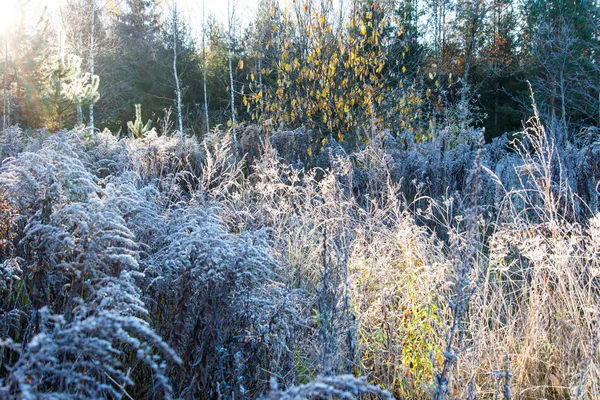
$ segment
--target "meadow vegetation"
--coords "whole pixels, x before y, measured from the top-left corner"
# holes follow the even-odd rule
[[[563,139],[558,126],[544,124],[536,114],[519,134],[486,143],[476,128],[457,135],[445,130],[431,141],[419,143],[374,130],[365,146],[348,152],[332,136],[319,157],[306,158],[301,139],[312,134],[306,130],[266,132],[263,126],[238,127],[239,142],[233,143],[232,134],[216,128],[201,140],[154,130],[141,137],[117,138],[107,132],[64,131],[53,134],[11,128],[1,133],[1,312],[0,392],[3,398],[115,397],[250,398],[296,398],[380,393],[383,388],[398,398],[595,398],[599,393],[598,344],[600,223],[598,219],[597,160],[599,138],[593,128],[575,142]],[[264,138],[259,145],[247,138],[259,134]]]

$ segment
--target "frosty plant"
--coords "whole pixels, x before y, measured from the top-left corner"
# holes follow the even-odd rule
[[[145,126],[142,121],[141,104],[135,104],[136,113],[136,117],[135,121],[128,121],[127,125],[130,132],[136,139],[142,137],[151,130],[152,120],[148,120]]]

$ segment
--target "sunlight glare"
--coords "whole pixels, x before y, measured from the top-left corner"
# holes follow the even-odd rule
[[[17,23],[19,16],[20,5],[18,0],[1,0],[0,11],[0,34],[8,33]]]

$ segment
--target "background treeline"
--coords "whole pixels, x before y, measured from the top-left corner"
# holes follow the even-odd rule
[[[358,0],[344,3],[343,9],[334,1],[303,0],[285,4],[272,0],[260,0],[256,16],[248,27],[242,30],[238,11],[232,3],[228,20],[223,23],[210,16],[194,25],[202,26],[200,39],[193,38],[174,2],[158,3],[154,0],[65,0],[60,13],[61,27],[52,26],[43,15],[33,27],[23,20],[1,38],[4,45],[0,65],[3,82],[2,110],[4,126],[17,123],[23,127],[58,129],[83,124],[127,133],[127,121],[134,119],[134,104],[141,104],[142,120],[171,124],[179,118],[173,60],[176,53],[176,74],[180,84],[182,122],[184,131],[200,135],[215,125],[251,121],[292,128],[304,125],[319,133],[320,141],[331,135],[355,142],[364,138],[364,132],[375,126],[395,134],[408,129],[419,139],[425,139],[449,124],[461,128],[471,124],[485,127],[487,139],[518,128],[531,113],[529,80],[541,113],[574,132],[585,126],[600,124],[599,9],[597,0],[381,0]]]

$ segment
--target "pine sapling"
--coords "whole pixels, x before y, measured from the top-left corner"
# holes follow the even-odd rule
[[[141,104],[135,104],[136,113],[136,117],[135,121],[129,121],[127,124],[131,134],[136,138],[142,137],[150,131],[152,126],[152,120],[148,120],[144,126],[142,119],[141,108]]]

